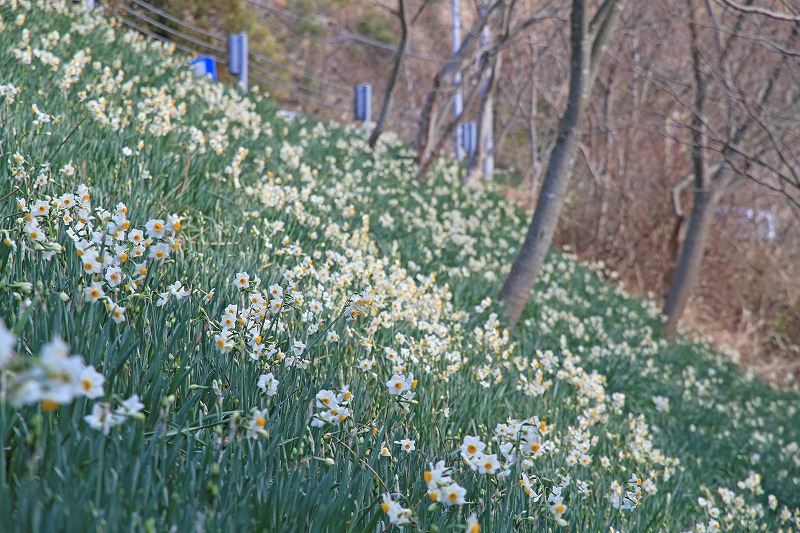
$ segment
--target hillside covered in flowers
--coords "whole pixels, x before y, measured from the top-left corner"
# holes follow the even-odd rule
[[[604,282],[602,265],[582,265],[566,254],[552,255],[521,323],[513,334],[505,330],[495,296],[522,239],[526,216],[489,188],[460,188],[456,164],[442,159],[427,184],[414,188],[412,152],[389,134],[371,151],[363,130],[284,114],[264,95],[244,97],[229,87],[196,77],[185,65],[187,57],[69,2],[0,0],[0,522],[2,531],[471,531],[800,531],[800,417],[797,391],[774,391],[705,345],[660,339],[656,304],[632,298]]]

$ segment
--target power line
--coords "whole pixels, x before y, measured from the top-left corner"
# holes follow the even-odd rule
[[[300,72],[278,62],[262,54],[250,51],[250,55],[255,58],[294,75],[305,78],[323,85],[349,92],[352,91],[352,87],[344,85],[322,78],[315,77],[315,76]]]
[[[206,29],[187,22],[156,7],[142,0],[131,0],[132,2],[173,22],[191,30],[202,34],[222,42],[226,42],[226,37],[217,33],[213,33]]]
[[[126,5],[123,5],[123,8],[127,13],[164,31],[179,38],[192,43],[209,49],[222,54],[226,53],[225,49],[221,47],[186,34],[178,30],[157,21],[147,15],[140,13]]]
[[[180,50],[191,55],[197,55],[197,52],[193,49],[171,40],[168,37],[157,34],[149,30],[122,16],[118,16],[119,20],[129,27],[152,38],[164,43],[173,45]]]
[[[329,39],[323,39],[304,34],[301,35],[307,39],[324,44],[336,44],[351,41],[388,51],[396,52],[396,47],[379,41],[362,36],[349,33],[335,28],[327,27],[328,30],[339,35],[339,38]],[[281,16],[314,25],[318,25],[318,21],[267,5],[257,0],[244,0],[244,2],[252,6],[260,8],[267,12],[272,13],[279,21]],[[413,51],[407,51],[407,56],[439,64],[443,62],[440,59]],[[285,22],[281,21],[285,26]]]
[[[259,65],[251,61],[250,66],[262,74],[284,82],[290,84],[293,88],[305,91],[319,96],[332,98],[338,101],[345,101],[350,99],[347,97],[325,92],[293,80],[281,76],[259,66]]]

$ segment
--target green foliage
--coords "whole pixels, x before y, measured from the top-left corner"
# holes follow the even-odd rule
[[[364,36],[387,44],[391,44],[397,41],[398,37],[387,15],[380,11],[371,8],[358,23],[356,27],[357,32]]]

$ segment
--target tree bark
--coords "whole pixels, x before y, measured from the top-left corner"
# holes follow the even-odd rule
[[[381,113],[375,127],[372,132],[368,141],[369,147],[374,148],[385,127],[385,122],[389,112],[398,75],[406,54],[408,43],[408,27],[406,7],[404,0],[398,0],[398,15],[401,25],[401,40],[399,44],[395,61],[386,86]]]
[[[425,99],[425,103],[420,115],[420,122],[414,148],[417,152],[415,162],[421,165],[425,164],[434,151],[435,136],[441,126],[441,118],[437,116],[441,108],[437,103],[437,97],[444,82],[451,79],[462,67],[467,51],[474,40],[488,21],[494,10],[503,5],[503,0],[497,0],[488,8],[486,13],[474,24],[464,39],[459,50],[434,76],[432,87]]]
[[[698,274],[704,254],[705,246],[717,204],[720,198],[715,187],[709,188],[695,189],[693,206],[677,266],[674,272],[664,307],[663,312],[667,319],[663,327],[665,334],[672,339],[677,331],[678,322],[685,308],[691,289]],[[730,172],[729,166],[720,167],[717,172]]]
[[[467,170],[463,178],[463,184],[467,185],[477,182],[479,177],[489,178],[493,170],[493,164],[494,140],[493,136],[494,106],[495,96],[498,83],[498,75],[502,66],[502,54],[498,52],[492,57],[485,57],[485,61],[491,61],[489,68],[483,73],[480,108],[477,124],[477,144],[474,155],[470,158]],[[503,18],[503,25],[504,39],[508,34],[510,19],[510,9],[506,9]],[[493,161],[486,161],[491,157]]]
[[[500,293],[499,298],[505,301],[505,314],[510,328],[516,324],[527,302],[553,237],[566,193],[575,157],[578,129],[585,109],[587,84],[590,74],[590,54],[588,48],[588,29],[585,0],[573,0],[570,18],[570,45],[571,49],[569,93],[567,107],[560,121],[557,139],[549,159],[544,181],[533,218],[524,242]]]

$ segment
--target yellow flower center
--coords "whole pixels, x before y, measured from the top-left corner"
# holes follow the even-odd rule
[[[562,504],[558,504],[555,509],[557,514],[563,514],[565,511],[565,506]]]
[[[480,533],[480,525],[478,524],[474,524],[470,529],[469,533]]]
[[[382,503],[381,504],[381,508],[384,512],[388,513],[390,507],[388,503],[384,502]]]
[[[100,294],[100,291],[97,289],[92,289],[90,293],[91,297],[94,298],[98,298]]]
[[[428,494],[429,498],[433,501],[437,501],[438,499],[438,495],[436,492],[432,492]]]
[[[484,464],[484,468],[487,470],[491,470],[493,467],[493,463],[488,461]]]
[[[533,453],[539,452],[540,446],[538,443],[533,443],[530,448]]]
[[[86,391],[90,390],[92,385],[91,381],[87,379],[83,379],[81,382],[83,390]]]
[[[265,418],[262,417],[258,417],[255,422],[256,426],[263,428],[266,422]]]
[[[327,406],[330,402],[330,399],[327,397],[323,397],[320,402]]]
[[[403,385],[403,382],[399,381],[394,384],[395,389],[399,390],[402,389]]]
[[[41,408],[46,411],[52,411],[58,408],[59,404],[53,400],[45,399],[40,402]]]
[[[477,447],[473,444],[471,444],[467,446],[467,452],[471,454],[475,454],[477,451]]]
[[[160,232],[163,230],[163,226],[161,223],[157,222],[153,224],[153,230],[156,232]]]
[[[454,492],[451,492],[448,496],[449,500],[452,501],[456,501],[458,498],[458,494]]]

